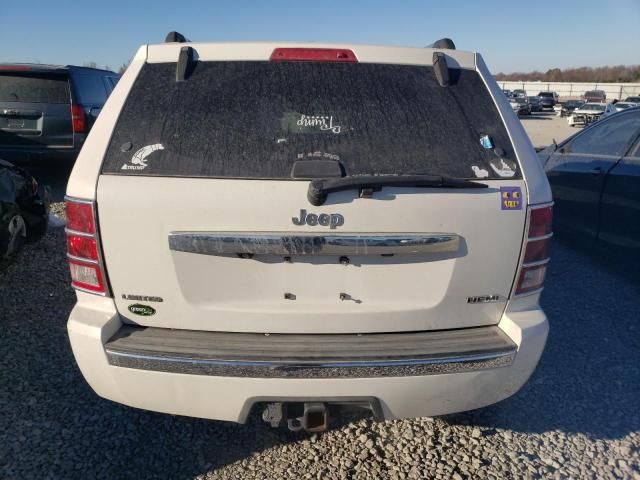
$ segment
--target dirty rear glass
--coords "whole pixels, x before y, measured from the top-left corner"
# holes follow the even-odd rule
[[[70,103],[70,94],[67,76],[53,75],[11,74],[0,73],[0,102],[48,103],[61,104],[65,104]]]
[[[106,174],[224,178],[290,179],[294,162],[319,159],[338,162],[345,175],[386,174],[434,174],[465,178],[521,178],[511,143],[492,99],[478,74],[469,70],[454,70],[455,86],[439,87],[432,67],[358,63],[354,64],[295,62],[221,62],[198,62],[191,76],[186,81],[176,82],[176,63],[146,64],[133,85],[113,133],[102,170]],[[492,148],[480,139],[490,136]]]

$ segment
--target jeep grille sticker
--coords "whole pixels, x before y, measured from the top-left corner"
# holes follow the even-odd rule
[[[159,143],[157,144],[149,145],[141,148],[134,153],[131,159],[130,164],[125,164],[120,168],[123,170],[142,170],[147,167],[147,157],[157,150],[164,150],[164,146]]]

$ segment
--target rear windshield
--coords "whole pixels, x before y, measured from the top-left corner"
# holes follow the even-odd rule
[[[550,92],[540,92],[538,95],[538,96],[543,97],[553,97],[553,94]]]
[[[40,75],[9,73],[11,74],[0,73],[0,102],[48,103],[63,104],[70,103],[70,97],[68,81],[67,77],[63,75]]]
[[[290,179],[295,162],[319,160],[338,162],[345,175],[384,174],[434,174],[465,178],[520,177],[512,146],[493,101],[478,73],[468,70],[452,70],[455,85],[448,87],[438,86],[432,67],[364,63],[260,62],[199,62],[187,81],[176,82],[176,63],[145,64],[130,92],[114,131],[103,166],[103,174],[272,179]],[[491,137],[489,142],[480,143],[483,136]]]

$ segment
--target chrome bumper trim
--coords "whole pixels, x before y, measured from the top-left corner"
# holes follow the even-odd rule
[[[281,362],[267,362],[220,360],[157,356],[107,351],[109,362],[112,366],[171,373],[231,377],[264,378],[349,378],[417,376],[458,373],[497,368],[511,365],[515,356],[515,351],[480,355],[474,355],[437,359],[408,359],[391,361],[336,362],[300,364]]]
[[[447,331],[421,332],[389,334],[367,334],[301,335],[273,334],[268,337],[256,334],[180,331],[166,329],[123,326],[104,347],[110,366],[182,374],[230,377],[266,378],[350,378],[418,376],[467,372],[508,366],[514,361],[517,346],[496,326]]]
[[[421,234],[385,234],[381,235],[363,234],[328,235],[299,234],[284,232],[277,232],[265,234],[259,233],[215,232],[171,232],[168,237],[170,250],[176,251],[209,255],[371,255],[389,255],[393,254],[404,255],[427,253],[456,252],[459,248],[459,235],[447,233]]]

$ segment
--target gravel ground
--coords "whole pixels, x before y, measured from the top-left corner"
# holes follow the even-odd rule
[[[588,478],[597,479],[640,478],[640,286],[607,270],[584,255],[556,242],[543,303],[551,322],[550,338],[541,362],[529,383],[514,397],[482,410],[433,419],[377,422],[365,417],[351,417],[324,434],[309,437],[271,429],[254,417],[247,426],[158,414],[133,409],[98,398],[85,383],[73,360],[64,324],[74,301],[65,263],[63,230],[53,228],[40,243],[26,247],[17,263],[0,275],[0,479],[54,478],[168,479],[391,478]]]

